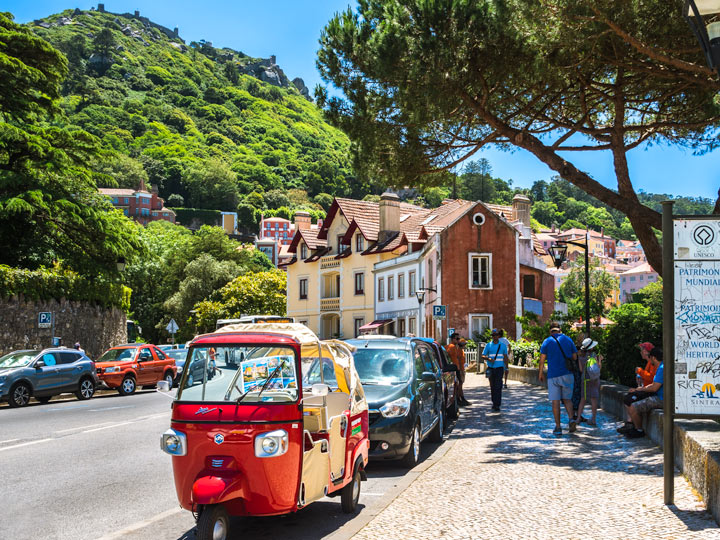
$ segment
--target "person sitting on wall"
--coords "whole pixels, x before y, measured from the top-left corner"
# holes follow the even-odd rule
[[[639,438],[645,436],[645,432],[642,427],[642,413],[648,413],[653,409],[662,408],[664,395],[663,386],[663,351],[659,348],[655,346],[649,354],[650,360],[656,368],[656,372],[652,383],[638,388],[631,388],[625,398],[624,402],[627,413],[632,422],[632,426],[626,429],[620,428],[618,431],[629,438]]]

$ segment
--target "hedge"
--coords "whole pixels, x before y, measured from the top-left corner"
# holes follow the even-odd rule
[[[99,304],[105,307],[116,307],[128,312],[130,308],[131,289],[119,283],[102,276],[87,278],[70,271],[57,268],[32,270],[15,268],[5,265],[0,265],[0,298],[8,298],[21,294],[26,298],[34,300],[47,300],[64,298],[67,300],[89,302]]]

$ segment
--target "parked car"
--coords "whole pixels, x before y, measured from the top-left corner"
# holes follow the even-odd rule
[[[436,442],[442,441],[445,422],[443,392],[443,373],[433,348],[429,344],[418,338],[379,338],[364,339],[363,337],[346,341],[355,347],[354,361],[368,401],[369,411],[370,457],[376,459],[401,459],[405,466],[412,467],[419,461],[421,441],[427,438]]]
[[[451,362],[447,355],[445,348],[432,338],[417,338],[424,341],[430,345],[438,358],[443,374],[443,379],[444,383],[443,388],[445,412],[447,418],[452,419],[457,419],[459,415],[459,408],[458,404],[460,383],[457,366]]]
[[[153,345],[132,343],[114,347],[105,352],[96,362],[97,372],[101,385],[110,389],[117,389],[121,395],[128,395],[133,394],[138,386],[147,387],[153,387],[161,380],[166,380],[171,386],[176,375],[175,360]]]
[[[7,400],[11,407],[21,407],[27,405],[32,396],[42,403],[47,403],[53,396],[64,393],[74,393],[78,399],[83,400],[92,398],[99,383],[94,362],[81,351],[62,347],[40,350],[21,350],[12,352],[0,358],[0,399]]]
[[[177,370],[176,376],[174,380],[174,386],[178,385],[183,373],[188,353],[188,349],[174,349],[165,353],[174,359]],[[188,376],[187,386],[191,386],[197,382],[202,382],[205,371],[205,365],[204,361],[198,361],[197,356],[190,364],[191,371]],[[211,358],[207,366],[207,379],[210,380],[216,373],[216,360]]]

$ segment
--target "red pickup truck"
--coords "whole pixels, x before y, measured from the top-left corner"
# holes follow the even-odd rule
[[[169,357],[154,345],[134,343],[116,346],[105,352],[96,362],[97,374],[103,387],[117,389],[121,395],[128,395],[133,394],[138,386],[147,387],[154,387],[158,381],[165,380],[171,385],[175,377],[177,369],[173,358]]]

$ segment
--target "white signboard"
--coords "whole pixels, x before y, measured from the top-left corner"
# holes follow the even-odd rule
[[[675,323],[675,412],[681,414],[711,414],[720,415],[720,260],[701,260],[699,261],[676,261],[674,265],[675,291],[674,295],[675,303],[674,315]]]
[[[679,260],[720,260],[720,220],[687,220],[679,219],[674,221],[674,259]]]

